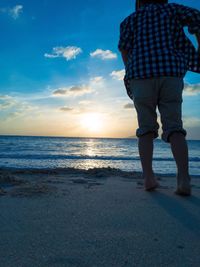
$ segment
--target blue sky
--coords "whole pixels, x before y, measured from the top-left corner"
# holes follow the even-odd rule
[[[0,3],[0,30],[1,34],[0,51],[0,134],[47,135],[70,136],[91,136],[122,137],[134,135],[137,124],[135,111],[126,93],[121,79],[124,67],[117,46],[119,35],[119,23],[134,10],[135,2],[127,0],[122,1],[90,0],[81,1],[30,0],[19,1],[3,0]],[[199,91],[200,75],[188,72],[185,78],[187,89],[184,96],[183,113],[183,119],[190,138],[200,139]],[[200,5],[197,1],[173,1],[199,9]]]

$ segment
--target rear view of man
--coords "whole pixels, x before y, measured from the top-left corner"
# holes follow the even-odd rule
[[[162,138],[165,142],[169,142],[177,167],[177,188],[176,193],[180,195],[191,195],[190,178],[188,168],[188,150],[187,143],[185,139],[186,133],[182,121],[182,93],[184,86],[183,78],[188,70],[195,72],[200,73],[200,49],[197,51],[185,34],[183,29],[186,25],[190,34],[195,34],[200,48],[200,12],[196,9],[173,3],[170,3],[166,0],[138,0],[136,3],[136,11],[122,21],[120,28],[120,38],[118,47],[121,52],[125,67],[126,72],[124,80],[128,95],[133,100],[136,109],[139,127],[136,132],[138,139],[138,145],[146,190],[153,190],[159,185],[155,178],[152,166],[153,144],[153,139],[158,137],[158,128],[156,107],[160,113],[163,133]]]

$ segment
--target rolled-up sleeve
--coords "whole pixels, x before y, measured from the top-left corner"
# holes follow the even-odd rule
[[[125,19],[120,25],[120,36],[118,45],[118,49],[121,51],[122,50],[126,50],[128,51],[132,46],[133,38],[133,34],[131,30],[131,26],[129,20],[130,19]]]
[[[194,8],[192,8],[182,5],[177,4],[177,10],[176,10],[180,21],[183,27],[186,26],[188,26],[188,29],[189,33],[194,34],[200,34],[200,11]]]

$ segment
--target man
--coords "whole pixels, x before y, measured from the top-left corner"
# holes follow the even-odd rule
[[[190,178],[188,168],[188,149],[186,139],[185,141],[186,131],[183,129],[181,107],[182,109],[182,92],[184,85],[183,78],[188,70],[200,73],[200,53],[195,48],[186,36],[182,27],[188,26],[189,33],[196,35],[200,47],[200,12],[196,9],[173,3],[169,4],[167,0],[137,0],[136,5],[136,11],[126,18],[120,25],[120,38],[118,47],[121,52],[125,67],[126,73],[124,79],[125,84],[129,97],[133,99],[137,114],[139,127],[136,132],[138,139],[138,147],[143,171],[144,185],[146,190],[154,190],[159,185],[155,178],[152,166],[153,144],[153,139],[158,137],[158,128],[156,107],[160,113],[163,133],[162,138],[165,142],[169,142],[177,167],[177,189],[175,193],[181,195],[190,195],[191,191]]]

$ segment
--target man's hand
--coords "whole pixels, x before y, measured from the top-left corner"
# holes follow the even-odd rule
[[[125,66],[126,66],[128,59],[128,51],[124,50],[119,51],[121,52],[121,55]]]

